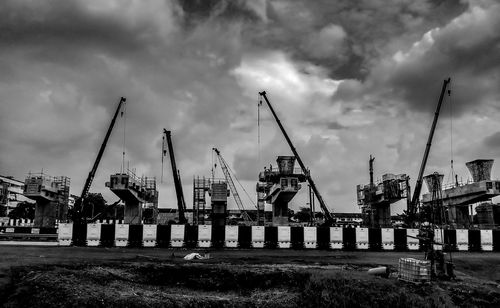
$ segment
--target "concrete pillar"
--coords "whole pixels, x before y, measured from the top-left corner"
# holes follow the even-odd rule
[[[134,201],[130,200],[125,202],[124,217],[124,224],[139,224],[142,220],[142,209],[141,205],[139,201]]]
[[[272,205],[272,225],[275,226],[282,226],[289,225],[288,216],[288,202],[286,201],[281,200],[277,199]]]

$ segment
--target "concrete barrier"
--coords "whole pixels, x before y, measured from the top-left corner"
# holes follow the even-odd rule
[[[330,248],[333,249],[342,249],[343,247],[343,228],[339,227],[330,227]]]
[[[238,226],[227,225],[225,228],[224,246],[228,248],[237,248],[238,246],[238,239],[239,234],[238,230],[239,230]]]
[[[252,226],[251,229],[251,246],[254,248],[264,248],[265,239],[264,226]]]
[[[143,225],[143,237],[142,242],[144,247],[155,247],[157,244],[157,234],[158,226],[156,225]]]
[[[307,249],[316,249],[318,245],[317,244],[317,228],[315,227],[305,227],[303,228],[304,232],[304,247]]]
[[[468,251],[469,249],[469,239],[468,230],[466,229],[457,229],[456,231],[457,245],[457,249],[460,251]]]
[[[394,229],[388,228],[383,228],[381,229],[382,245],[382,249],[385,250],[394,250],[395,247],[394,242]]]
[[[364,250],[369,248],[369,243],[368,228],[357,228],[355,229],[356,239],[356,248]]]
[[[116,224],[115,227],[115,246],[118,247],[125,247],[128,245],[129,239],[129,224]]]
[[[480,230],[480,234],[481,250],[484,251],[493,251],[493,235],[492,230]]]
[[[290,248],[291,246],[291,234],[290,227],[288,226],[279,226],[277,227],[278,237],[278,248]]]
[[[408,250],[413,251],[419,250],[420,248],[420,241],[417,237],[419,233],[419,230],[417,229],[407,229],[407,238],[406,236],[407,242],[407,246]]]
[[[87,234],[86,238],[87,242],[87,246],[99,246],[100,242],[101,234],[101,224],[97,223],[92,223],[94,224],[87,224]]]
[[[434,229],[434,242],[433,246],[434,250],[443,250],[444,240],[444,231],[441,229]]]
[[[173,224],[172,226],[171,224],[171,229],[170,246],[173,247],[183,247],[185,242],[185,225],[177,225]]]
[[[212,226],[210,225],[198,225],[198,242],[197,246],[201,248],[207,248],[211,247],[212,231]]]
[[[72,244],[73,232],[73,224],[71,223],[60,223],[58,229],[58,242],[59,246],[69,246]]]

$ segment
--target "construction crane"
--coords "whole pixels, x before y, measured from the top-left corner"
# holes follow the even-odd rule
[[[333,216],[328,209],[313,180],[308,169],[305,166],[297,151],[293,145],[289,137],[286,132],[266,95],[266,91],[261,91],[263,92],[259,92],[259,95],[264,98],[279,127],[281,130],[286,140],[298,162],[310,186],[318,200],[321,208],[323,212],[327,224],[331,224],[335,222],[335,220]]]
[[[408,205],[408,219],[410,223],[414,222],[416,215],[421,190],[423,182],[423,176],[431,146],[434,133],[438,120],[441,107],[444,97],[446,91],[452,79],[449,78],[444,80],[435,113],[432,125],[429,134],[425,150],[421,164],[414,191],[411,201]],[[448,95],[450,95],[450,91],[448,89]]]
[[[112,119],[104,139],[102,143],[94,163],[92,168],[87,177],[80,196],[75,203],[73,220],[77,220],[78,221],[82,219],[83,203],[89,192],[92,183],[99,165],[101,159],[105,150],[107,143],[112,131],[118,115],[123,105],[126,101],[126,97],[121,97],[118,106]]]
[[[167,143],[170,158],[175,189],[176,191],[177,201],[179,216],[179,223],[182,224],[188,223],[185,214],[186,210],[186,206],[183,191],[180,177],[180,173],[176,166],[176,164],[173,147],[171,136],[171,132],[164,129],[163,144]],[[164,157],[166,155],[166,151],[164,145],[162,149]]]
[[[230,174],[228,166],[217,148],[213,148],[213,150],[217,155],[221,165],[221,168],[224,174],[229,187],[237,205],[238,209],[240,210],[244,220],[247,222],[251,222],[253,221],[245,210],[242,202],[238,192]]]

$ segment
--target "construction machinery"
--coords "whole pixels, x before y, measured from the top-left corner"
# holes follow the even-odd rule
[[[121,97],[118,105],[110,124],[93,165],[93,166],[87,177],[81,193],[79,198],[76,200],[73,213],[73,221],[79,222],[83,219],[82,214],[84,201],[88,194],[93,180],[106,147],[107,143],[112,131],[116,121],[117,117],[121,110],[123,105],[126,101],[126,97]]]
[[[434,133],[438,120],[441,107],[444,97],[446,91],[450,83],[451,79],[449,78],[444,80],[435,113],[433,121],[430,132],[428,137],[426,146],[421,164],[414,191],[411,200],[408,204],[407,215],[407,219],[410,224],[415,222],[419,201],[422,186],[423,182],[423,176],[425,169],[431,146]],[[450,94],[450,91],[447,92]]]
[[[181,182],[180,173],[176,166],[176,163],[174,153],[172,140],[171,136],[171,132],[164,129],[163,136],[163,146],[162,148],[163,154],[161,155],[166,156],[165,142],[167,145],[171,163],[172,171],[176,193],[179,218],[179,223],[182,224],[188,223],[185,214],[186,210],[186,206],[183,191]]]
[[[229,186],[230,190],[233,195],[235,201],[238,208],[241,212],[242,218],[243,216],[244,221],[248,223],[253,221],[252,220],[250,216],[249,216],[244,207],[240,197],[233,180],[228,166],[224,159],[217,148],[213,148],[213,150],[217,155],[219,161],[227,183]]]
[[[320,206],[325,218],[325,222],[330,225],[334,223],[335,219],[328,209],[328,208],[317,188],[317,187],[312,178],[309,171],[306,167],[299,155],[296,149],[293,145],[289,137],[279,119],[266,95],[266,91],[261,91],[263,92],[259,92],[259,95],[264,98],[279,127],[292,151],[304,174],[306,179],[319,202]]]

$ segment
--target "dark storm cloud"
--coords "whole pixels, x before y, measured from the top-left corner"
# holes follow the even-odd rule
[[[497,132],[493,134],[486,137],[483,141],[484,145],[491,148],[496,148],[496,149],[500,148],[500,132]]]
[[[0,120],[0,172],[22,177],[28,171],[43,168],[53,174],[64,174],[72,177],[73,192],[80,189],[96,154],[120,96],[127,96],[126,139],[126,159],[139,175],[158,176],[160,171],[161,128],[172,130],[176,156],[184,185],[189,185],[194,175],[209,175],[212,146],[218,147],[239,178],[245,180],[253,191],[258,172],[281,155],[290,154],[290,150],[269,113],[261,109],[261,152],[257,145],[257,91],[267,90],[290,136],[316,180],[325,198],[345,211],[351,211],[355,202],[354,187],[366,177],[366,153],[375,153],[380,170],[408,168],[418,170],[415,146],[427,132],[421,123],[428,115],[412,111],[433,109],[444,73],[454,67],[452,89],[458,100],[457,113],[466,109],[465,100],[485,105],[497,103],[498,57],[494,52],[498,47],[498,23],[490,17],[497,13],[494,5],[451,1],[262,1],[203,1],[123,1],[84,0],[78,1],[4,1],[0,3]],[[119,118],[92,189],[110,194],[103,186],[110,174],[120,170],[125,118]],[[170,174],[160,188],[161,207],[175,205]],[[486,121],[477,110],[476,128],[482,127]],[[435,153],[444,153],[443,142],[436,142]],[[432,42],[426,44],[426,33],[432,29]],[[465,138],[456,137],[457,145],[464,148]],[[472,18],[484,11],[484,18]]]

